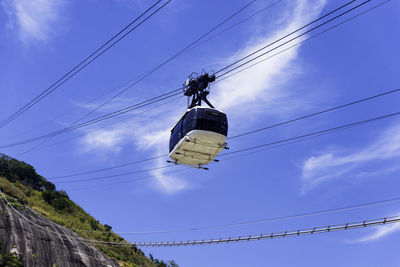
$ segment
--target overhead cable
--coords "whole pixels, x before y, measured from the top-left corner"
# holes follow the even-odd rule
[[[252,64],[229,75],[222,78],[215,82],[220,82],[243,71],[253,67],[267,60],[299,45],[324,33],[337,27],[364,14],[391,1],[392,0],[387,0],[364,11],[345,20],[331,27],[311,36],[301,41],[274,54],[257,62]],[[227,138],[230,139],[234,138],[237,136],[235,136]],[[256,131],[265,130],[263,129],[258,129],[260,130],[256,130]],[[267,127],[266,129],[272,128],[273,126],[271,127]],[[280,1],[278,1],[273,4],[275,4]],[[320,112],[324,114],[324,111]],[[73,138],[68,139],[69,140]]]
[[[185,54],[197,47],[204,44],[214,38],[239,25],[247,21],[257,15],[271,8],[276,5],[283,0],[279,0],[275,2],[259,10],[258,10],[245,18],[225,29],[217,33],[203,41],[185,51],[185,52],[180,55]],[[92,102],[105,95],[110,93],[110,92],[114,91],[118,88],[122,87],[132,82],[137,79],[133,79],[127,82],[126,82],[122,85],[107,92],[106,93],[96,97],[89,101],[88,103]],[[64,116],[80,108],[81,107],[76,107],[71,110],[64,113],[59,116],[55,117],[53,120]],[[36,128],[35,126],[34,128],[24,131],[19,134],[17,134],[17,136],[21,134],[29,132]],[[93,113],[87,113],[84,117],[80,117],[83,118]],[[45,122],[40,125],[44,125],[48,123],[49,122]],[[145,74],[140,74],[138,78],[142,76]],[[66,140],[65,141],[73,139],[74,138],[70,138]],[[20,154],[20,155],[25,154],[25,152],[21,153]],[[34,150],[38,150],[35,148],[31,149]],[[31,151],[26,151],[26,153],[30,152]],[[64,142],[60,142],[58,143],[62,143]],[[48,147],[50,146],[45,146]]]
[[[214,83],[220,82],[231,77],[236,75],[248,69],[252,68],[261,63],[280,54],[308,41],[325,33],[342,25],[343,24],[348,22],[358,17],[379,7],[391,1],[392,0],[387,0],[366,10],[347,19],[338,23],[333,26],[326,29],[311,36],[306,38],[295,44],[285,48],[276,53],[271,55],[256,62],[248,66],[236,71],[232,73],[231,72],[235,70],[229,71],[230,74],[221,78],[220,78],[216,81]]]
[[[392,217],[387,217],[379,219],[373,219],[355,222],[316,227],[303,229],[284,231],[265,234],[254,234],[231,237],[224,237],[208,239],[181,241],[158,241],[136,242],[121,242],[99,241],[94,241],[94,243],[98,243],[110,245],[123,246],[150,247],[171,247],[188,246],[203,245],[220,244],[235,243],[247,241],[256,241],[289,237],[294,237],[299,236],[333,232],[376,226],[389,224],[400,223],[400,216],[394,216]]]
[[[157,106],[146,109],[129,116],[116,121],[114,121],[105,125],[88,130],[83,133],[81,133],[72,137],[64,139],[54,143],[41,147],[37,147],[35,146],[28,150],[21,153],[17,154],[19,156],[30,152],[33,151],[45,149],[53,146],[61,144],[86,135],[100,130],[125,121],[125,122],[133,120],[136,117],[141,114],[156,110],[162,106],[168,104],[172,102],[180,99],[184,97],[185,96],[179,96],[176,98],[174,98],[163,103],[157,105]],[[49,139],[44,139],[47,140]]]
[[[162,63],[157,66],[150,71],[142,75],[132,83],[121,91],[104,102],[92,110],[76,121],[73,122],[70,126],[64,129],[73,127],[78,122],[82,120],[92,114],[105,105],[141,81],[177,57],[181,55],[190,48],[198,42],[214,31],[240,13],[247,8],[253,4],[257,0],[253,0],[247,4],[215,26],[210,30],[185,47]],[[48,141],[44,139],[44,141],[25,151],[26,153],[38,147]],[[63,130],[59,130],[63,132],[61,132],[46,138],[51,138],[59,134],[64,132]]]
[[[90,171],[83,172],[66,175],[50,177],[48,179],[52,180],[62,178],[72,177],[89,174],[99,172],[110,170],[123,167],[134,165],[136,164],[145,162],[161,158],[168,156],[168,154],[164,154],[158,156],[147,158],[142,160],[134,161],[118,165],[105,168],[98,169]]]
[[[5,145],[0,145],[0,148],[4,148],[16,146],[33,142],[38,141],[57,135],[94,124],[95,123],[115,117],[126,113],[135,110],[154,104],[158,102],[181,94],[181,92],[175,93],[181,90],[181,88],[177,89],[164,94],[141,102],[127,107],[123,109],[107,114],[85,122],[81,123],[53,132],[38,137],[27,139],[22,141],[9,144]]]
[[[313,132],[297,136],[279,140],[255,146],[244,148],[237,150],[218,155],[217,158],[219,161],[223,161],[221,158],[229,155],[241,153],[261,148],[269,148],[281,144],[292,142],[300,141],[305,139],[314,137],[339,131],[366,124],[374,122],[385,119],[392,118],[396,116],[400,115],[400,112],[392,113],[377,117],[375,117],[365,120],[339,126],[323,130]],[[113,174],[108,176],[103,176],[84,179],[65,181],[61,183],[67,183],[76,181],[77,182],[93,180],[109,178],[114,178]],[[142,170],[133,172],[134,173],[150,171],[156,169],[165,168],[169,166],[161,166],[163,167],[154,168],[146,170]],[[119,174],[114,176],[121,176]],[[128,175],[129,173],[122,175]],[[168,165],[171,166],[176,166],[174,165]],[[67,175],[63,177],[68,177]]]
[[[0,129],[6,125],[25,112],[44,98],[62,85],[86,67],[95,60],[102,55],[116,44],[141,25],[150,18],[171,1],[169,0],[153,12],[120,37],[107,47],[105,47],[140,19],[147,13],[155,7],[162,0],[159,0],[141,14],[115,35],[104,44],[97,49],[93,52],[86,58],[46,89],[33,99],[26,104],[16,112],[0,124]]]
[[[148,176],[143,176],[135,179],[129,178],[121,181],[121,180],[103,184],[92,185],[83,187],[82,186],[75,188],[68,189],[68,192],[73,191],[79,191],[95,189],[99,188],[108,187],[121,184],[129,184],[151,179],[154,179],[155,175],[146,175]],[[175,169],[171,171],[167,171],[163,172],[163,175],[178,173],[190,170],[191,169],[185,168],[186,169],[181,168],[179,169]]]
[[[88,181],[99,180],[124,176],[141,173],[146,172],[154,171],[156,170],[168,168],[176,166],[174,165],[167,165],[165,166],[157,167],[140,170],[135,171],[131,172],[122,173],[110,175],[105,176],[88,178],[78,179],[71,180],[71,179],[64,181],[54,181],[52,182],[58,184],[63,183],[68,183],[83,182]]]
[[[312,217],[316,216],[342,212],[362,209],[372,207],[390,204],[399,203],[400,201],[400,197],[388,199],[377,201],[369,202],[341,207],[321,210],[316,211],[283,216],[242,222],[225,224],[205,226],[201,227],[194,227],[177,229],[163,230],[144,231],[126,232],[115,232],[116,234],[123,235],[142,235],[157,234],[174,233],[183,232],[200,231],[207,230],[224,229],[228,228],[246,226],[248,225],[261,224],[282,221],[293,219]],[[93,232],[105,232],[103,231],[89,230],[79,229],[73,229],[74,231]]]
[[[279,0],[261,9],[256,11],[256,12],[245,18],[225,29],[215,34],[209,38],[198,44],[189,48],[183,53],[181,55],[186,53],[199,46],[222,34],[227,31],[241,24],[255,16],[271,8],[276,5],[283,0]],[[110,93],[112,91],[114,91],[118,88],[122,87],[132,82],[137,79],[133,79],[129,81],[124,83],[124,84],[101,95],[96,97],[89,101],[89,103],[94,101],[103,96]],[[71,110],[64,113],[59,116],[55,117],[53,120],[64,116],[80,108],[81,107],[76,107]],[[24,131],[20,134],[26,133],[31,131],[37,127],[34,127],[34,128]],[[85,115],[85,116],[80,118],[84,118],[93,113],[94,112],[90,112]],[[20,155],[30,152],[31,151],[25,151],[27,152],[20,153]],[[140,74],[138,78],[144,75],[145,74]],[[47,122],[40,124],[43,125],[47,124]],[[38,150],[35,148],[31,149],[34,150]],[[95,109],[98,110],[98,108]]]
[[[310,137],[317,136],[342,130],[357,126],[358,126],[374,122],[381,120],[390,118],[394,118],[396,116],[400,115],[400,112],[396,112],[392,113],[356,122],[335,127],[323,130],[313,132],[293,137],[267,143],[241,149],[225,153],[218,156],[218,157],[222,157],[233,154],[240,153],[247,151],[256,149],[275,145],[292,141],[299,140]]]
[[[316,116],[329,112],[360,103],[367,101],[387,95],[398,92],[400,91],[400,88],[392,90],[391,90],[365,98],[354,101],[341,105],[330,108],[313,113],[306,115],[275,124],[267,126],[250,131],[241,133],[227,138],[228,140],[233,139],[266,130],[287,124],[295,122],[301,120]]]
[[[376,94],[371,96],[360,99],[326,109],[313,113],[285,121],[263,127],[250,131],[241,133],[234,136],[227,138],[229,139],[233,139],[263,131],[269,129],[277,127],[294,122],[308,118],[320,115],[328,112],[333,111],[353,105],[357,104],[378,98],[384,96],[395,93],[400,91],[400,87],[399,89],[395,89]],[[144,159],[137,161],[133,161],[105,168],[98,169],[87,171],[58,176],[50,177],[48,179],[71,177],[99,172],[110,170],[133,165],[161,158],[169,156],[167,154],[157,155],[157,156]]]
[[[247,21],[257,15],[273,7],[279,3],[283,1],[282,0],[278,0],[270,4],[263,8],[258,10],[250,15],[241,20],[226,28],[221,31],[216,33],[203,41],[192,47],[184,52],[184,54],[200,46],[213,39],[231,29]]]
[[[117,242],[101,240],[86,239],[76,236],[70,234],[68,235],[58,232],[41,225],[26,217],[14,208],[12,204],[7,199],[4,194],[0,191],[1,196],[12,209],[23,219],[27,222],[45,231],[54,233],[58,236],[64,236],[69,238],[73,238],[78,240],[92,242],[92,243],[119,246],[153,247],[169,247],[202,245],[232,243],[236,243],[246,241],[255,241],[280,238],[307,235],[311,235],[321,233],[326,233],[354,229],[391,224],[400,223],[400,216],[387,217],[380,219],[375,219],[331,225],[326,226],[294,230],[264,234],[248,235],[244,236],[228,237],[198,240],[178,241],[132,242]]]
[[[37,141],[46,138],[66,132],[92,124],[104,120],[123,114],[130,111],[129,106],[126,110],[118,111],[111,114],[102,116],[103,117],[98,118],[70,127],[45,135],[39,137],[26,140],[7,145],[4,145],[0,146],[0,148],[3,148],[10,147],[23,144]],[[336,18],[355,9],[368,2],[372,0],[368,0],[355,7],[354,7],[335,17]],[[323,16],[322,17],[326,16],[340,9],[354,1],[351,1],[345,5],[338,8],[333,11],[330,12]],[[179,89],[174,90],[160,96],[164,96],[181,90],[183,88],[179,88]],[[154,98],[152,99],[155,99],[161,97],[159,96]],[[135,106],[139,105],[141,103],[134,105]],[[332,21],[334,19],[332,19],[328,21]],[[324,22],[324,24],[326,23],[328,22]],[[231,70],[227,71],[230,72]],[[317,26],[318,27],[322,25]],[[145,101],[146,102],[150,100]],[[315,20],[316,21],[319,19]],[[166,98],[161,98],[164,99]]]
[[[367,0],[358,5],[347,10],[339,14],[328,20],[323,22],[312,28],[284,42],[246,61],[228,70],[223,73],[218,75],[217,78],[220,78],[244,66],[265,55],[272,52],[285,45],[313,31],[318,29],[323,26],[333,21],[362,6],[373,0]],[[351,3],[355,1],[354,0],[326,14],[311,22],[306,25],[301,27],[296,30],[261,48],[255,51],[219,70],[215,72],[215,74],[219,73],[233,66],[254,55],[264,50],[274,44],[301,30],[333,13]]]
[[[253,0],[238,10],[208,31],[194,41],[189,44],[169,58],[146,73],[142,75],[132,83],[121,91],[104,102],[91,111],[83,117],[81,119],[85,118],[117,97],[149,76],[168,63],[185,52],[192,47],[201,40],[217,29],[230,20],[246,9],[250,6],[255,3],[256,0]]]

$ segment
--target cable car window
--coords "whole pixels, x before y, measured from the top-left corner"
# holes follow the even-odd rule
[[[207,120],[220,121],[220,113],[213,111],[211,111],[207,110],[206,113],[206,118]]]
[[[180,120],[177,125],[176,127],[176,131],[178,139],[180,139],[182,136],[182,120]]]
[[[186,116],[188,120],[193,120],[195,118],[197,110],[195,109],[193,109],[189,111]]]
[[[185,136],[186,135],[188,131],[191,131],[188,128],[188,116],[186,115],[185,117],[181,119],[182,123],[182,136]]]
[[[197,112],[197,110],[195,109],[190,111],[189,111],[185,117],[185,121],[184,121],[186,133],[183,134],[186,134],[191,131],[195,128],[195,119]]]
[[[176,125],[171,134],[170,143],[170,151],[172,151],[172,150],[177,143],[178,143],[182,136],[181,131],[182,121],[180,120]]]
[[[197,130],[201,130],[210,131],[226,135],[226,127],[220,127],[222,126],[220,122],[212,120],[202,119],[197,119],[196,122],[195,129]]]

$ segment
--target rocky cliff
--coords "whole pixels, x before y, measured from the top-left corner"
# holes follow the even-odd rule
[[[3,199],[0,203],[0,238],[1,246],[0,250],[3,255],[12,254],[20,259],[24,266],[66,266],[119,266],[119,264],[103,255],[100,251],[89,243],[81,239],[78,235],[66,228],[50,221],[29,208],[20,209],[7,205]]]
[[[72,201],[64,190],[56,190],[56,186],[37,173],[31,165],[0,153],[0,267],[7,266],[107,266],[119,266],[134,267],[138,266],[155,267],[174,267],[178,265],[173,261],[165,262],[152,257],[148,258],[142,251],[134,246],[116,246],[111,243],[126,243],[124,239],[112,231],[112,226],[101,223]]]

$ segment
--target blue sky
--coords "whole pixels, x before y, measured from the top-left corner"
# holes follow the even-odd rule
[[[141,232],[211,226],[269,218],[399,197],[400,119],[393,118],[212,164],[209,171],[173,167],[140,174],[78,183],[70,180],[81,178],[89,178],[164,166],[166,158],[105,172],[55,181],[70,181],[56,184],[58,189],[65,189],[72,199],[103,223],[111,225],[116,232]],[[228,114],[230,136],[396,88],[400,85],[398,66],[400,58],[399,1],[393,1],[228,79],[212,85],[210,101]],[[89,0],[83,1],[59,0],[2,0],[0,7],[0,77],[1,121],[34,97],[147,8],[150,3],[142,0]],[[0,130],[1,144],[6,144],[58,130],[67,126],[120,90],[120,86],[161,63],[247,3],[249,1],[191,1],[173,0],[170,4],[80,73],[27,112]],[[186,98],[178,97],[172,101],[161,103],[157,109],[148,108],[55,137],[36,149],[22,155],[35,144],[12,147],[1,151],[33,165],[42,176],[51,177],[107,167],[167,153],[170,128],[186,109]],[[394,249],[400,239],[400,226],[386,226],[323,235],[214,246],[178,248],[145,248],[145,252],[166,260],[173,259],[182,266],[357,266],[396,266],[400,264],[400,257]],[[220,68],[341,5],[347,1],[283,0],[249,20],[223,33],[172,61],[91,116],[96,117],[180,87],[190,73]],[[164,234],[123,235],[129,241],[198,239],[266,233],[395,215],[400,212],[396,204],[387,205],[307,218],[218,229]],[[319,116],[229,141],[231,151],[398,111],[400,97],[398,93]],[[274,2],[259,0],[223,27],[227,27]],[[363,11],[383,1],[373,0],[361,9]],[[121,122],[116,121],[133,115],[132,119]]]

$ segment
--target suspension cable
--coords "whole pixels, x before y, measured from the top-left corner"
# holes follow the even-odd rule
[[[215,26],[210,30],[182,49],[162,63],[157,66],[148,72],[142,75],[132,83],[116,94],[109,98],[101,104],[96,107],[83,116],[71,123],[69,126],[70,127],[88,117],[95,112],[128,90],[143,80],[174,59],[183,54],[201,40],[217,29],[230,20],[246,9],[250,6],[255,3],[256,0],[253,0],[247,4]],[[22,153],[24,154],[29,152],[45,143],[53,138],[54,136],[44,140],[40,143]]]
[[[185,54],[194,49],[217,37],[218,36],[245,22],[249,20],[255,16],[275,6],[279,3],[283,1],[282,0],[278,0],[274,2],[259,10],[258,10],[250,15],[232,25],[217,33],[213,35],[201,42],[192,47],[184,52],[184,54]]]
[[[205,226],[201,227],[194,227],[178,229],[164,230],[143,231],[139,232],[115,232],[116,234],[123,235],[141,235],[162,234],[183,232],[187,232],[207,230],[223,229],[250,225],[270,223],[272,222],[285,221],[293,219],[305,218],[348,211],[357,210],[372,207],[384,205],[398,203],[400,202],[400,197],[395,198],[363,203],[359,204],[335,208],[321,210],[284,216],[268,218],[242,222],[225,224]],[[73,229],[74,231],[85,232],[103,232],[105,231],[91,230],[77,229]]]
[[[141,18],[158,4],[162,1],[159,0],[146,10],[110,39],[72,69],[60,78],[50,86],[33,99],[26,104],[16,112],[0,124],[0,128],[1,128],[8,124],[16,118],[18,117],[51,93],[73,77],[85,68],[95,60],[115,45],[129,34],[162,9],[166,5],[172,0],[169,0],[145,18],[131,29],[116,40],[110,45],[107,48],[106,46],[110,43]],[[106,48],[99,53],[98,52],[105,47]]]
[[[220,244],[235,243],[247,241],[256,241],[280,238],[301,236],[305,235],[309,235],[355,229],[389,224],[400,223],[400,216],[394,216],[392,217],[388,217],[377,219],[371,219],[362,221],[324,226],[320,226],[312,228],[306,228],[295,230],[291,230],[272,233],[264,234],[252,234],[243,236],[227,237],[182,241],[163,241],[131,242],[123,242],[101,241],[96,240],[91,242],[110,245],[123,246],[150,247],[171,247],[188,246],[203,245]]]
[[[266,149],[273,148],[274,146],[288,143],[292,143],[303,140],[307,138],[311,138],[331,133],[370,123],[385,119],[392,118],[396,116],[400,115],[400,112],[392,113],[368,119],[334,127],[297,136],[279,140],[255,146],[244,148],[237,150],[225,153],[217,156],[218,160],[221,158],[229,155],[241,153],[261,148],[265,148],[262,150],[256,151],[258,152],[264,151]],[[165,166],[143,170],[136,171],[131,173],[122,174],[105,176],[74,180],[64,181],[62,183],[78,182],[85,181],[101,179],[110,178],[117,176],[130,175],[128,174],[139,173],[164,168],[176,165],[168,165],[170,166]],[[62,178],[71,177],[67,175],[63,175],[55,178],[55,179]],[[160,158],[163,156],[155,156],[157,157],[147,159],[152,160],[156,158]],[[101,171],[102,170],[93,170],[95,171],[90,171],[90,173]],[[82,173],[73,175],[76,176],[81,175]]]
[[[120,123],[124,121],[130,121],[137,117],[138,115],[151,112],[152,111],[156,110],[162,106],[178,100],[184,97],[185,96],[179,96],[176,98],[174,98],[163,103],[159,104],[156,107],[152,107],[133,114],[133,115],[126,117],[116,121],[114,121],[91,130],[88,130],[83,133],[74,136],[69,138],[67,138],[55,143],[40,147],[38,146],[44,143],[44,141],[48,140],[50,139],[46,139],[37,145],[34,146],[29,149],[18,154],[16,156],[20,156],[28,153],[33,151],[45,149],[53,146],[67,142],[86,135],[111,126]]]
[[[68,183],[83,182],[88,181],[99,180],[124,176],[141,173],[148,172],[156,170],[168,168],[176,166],[174,165],[167,165],[165,166],[157,167],[140,170],[135,171],[131,172],[122,173],[104,176],[98,177],[89,178],[77,179],[72,180],[70,179],[66,181],[60,181],[52,182],[57,184],[64,183]]]
[[[38,141],[57,135],[87,126],[105,120],[124,114],[131,111],[135,110],[154,104],[158,102],[181,94],[181,92],[176,91],[181,91],[182,87],[171,91],[162,95],[152,98],[130,106],[120,110],[104,115],[88,121],[71,126],[63,129],[40,136],[33,138],[27,139],[22,141],[0,146],[2,148],[12,147],[33,142]]]
[[[8,205],[23,219],[33,225],[43,230],[57,234],[57,236],[63,236],[76,239],[81,241],[85,241],[97,244],[102,244],[118,246],[154,247],[169,247],[202,245],[234,243],[249,241],[255,241],[280,238],[289,237],[293,237],[305,235],[311,235],[321,233],[326,233],[346,230],[370,227],[398,223],[400,223],[400,216],[394,216],[377,219],[372,219],[361,221],[344,223],[342,224],[336,224],[311,228],[306,228],[295,230],[284,231],[265,234],[252,234],[244,236],[225,237],[209,239],[182,241],[161,241],[139,242],[118,242],[99,240],[87,239],[76,236],[63,234],[59,232],[54,231],[36,223],[32,220],[29,219],[15,209],[11,203],[7,199],[4,194],[0,191],[1,195]]]
[[[400,88],[388,91],[375,95],[365,98],[354,101],[341,105],[330,108],[313,113],[306,115],[275,124],[267,126],[250,131],[241,133],[227,138],[229,140],[255,133],[273,128],[287,124],[291,123],[308,118],[316,116],[332,111],[353,105],[357,104],[377,98],[390,94],[399,92]]]
[[[295,30],[284,36],[279,38],[276,40],[249,54],[218,70],[214,73],[217,74],[228,69],[233,66],[254,55],[279,42],[309,26],[342,9],[347,6],[356,1],[357,0],[351,0],[343,5],[325,14]],[[372,0],[368,0],[364,2],[343,13],[342,13],[327,21],[323,23],[323,25],[330,22],[347,13],[353,10],[370,1]],[[302,34],[303,35],[304,35],[312,30],[309,30]],[[219,77],[224,75],[226,74],[222,74],[217,77]]]
[[[19,142],[14,143],[7,145],[0,146],[0,148],[5,148],[28,143],[33,142],[47,138],[66,132],[92,124],[104,120],[123,114],[132,110],[132,106],[127,108],[98,118],[70,127],[51,133],[41,136],[35,138],[29,139]],[[357,8],[372,0],[368,0],[353,8],[342,13],[330,20],[323,23],[324,24],[333,20]],[[152,99],[158,98],[162,96],[166,97],[161,99],[173,96],[165,96],[165,95],[176,92],[182,90],[182,88],[180,88],[169,92],[163,95],[154,98]],[[327,16],[333,12],[340,9],[354,1],[354,0],[345,5],[338,8],[326,14],[315,21],[317,21],[323,17]],[[140,105],[141,103],[134,105],[135,106]],[[320,25],[316,27],[320,27]],[[148,100],[144,102],[148,102]],[[315,22],[310,22],[313,23]]]
[[[294,122],[308,118],[323,114],[328,112],[333,111],[353,105],[368,101],[391,94],[395,93],[400,91],[400,87],[399,89],[395,89],[387,91],[367,97],[336,106],[323,110],[313,113],[292,119],[282,122],[260,128],[250,131],[238,134],[227,139],[232,139],[241,137],[263,131],[269,129],[277,127]],[[105,168],[103,168],[87,171],[52,177],[49,177],[49,179],[54,179],[84,175],[99,172],[110,170],[133,165],[145,162],[162,158],[168,156],[168,154],[164,154],[136,161],[129,162]],[[310,132],[310,136],[317,135]],[[280,143],[280,141],[276,141]]]
[[[218,157],[222,157],[233,154],[240,153],[247,151],[252,150],[259,148],[267,147],[279,144],[302,139],[334,132],[370,123],[385,119],[392,118],[393,118],[400,115],[400,112],[395,112],[393,113],[392,113],[376,117],[343,125],[323,130],[313,132],[293,137],[272,142],[258,145],[256,146],[249,147],[229,152],[223,154],[218,156]]]
[[[352,20],[385,4],[386,4],[392,0],[387,0],[370,8],[345,20],[338,23],[333,26],[326,29],[311,36],[306,38],[295,44],[285,48],[276,53],[272,55],[262,59],[250,65],[222,78],[217,79],[214,83],[217,83],[229,78],[255,66],[265,61],[291,49],[319,36],[344,24]]]
[[[104,102],[76,121],[73,122],[70,126],[56,132],[50,133],[48,136],[46,135],[39,137],[39,139],[34,138],[28,141],[28,143],[44,139],[52,138],[57,135],[72,130],[77,129],[74,127],[80,128],[89,125],[85,123],[76,125],[76,123],[82,120],[90,115],[123,93],[159,69],[177,57],[181,55],[190,48],[204,38],[233,18],[250,6],[255,3],[256,0],[253,0],[247,4],[215,26],[207,32],[191,43],[169,58],[165,61],[154,68],[150,71],[142,75],[136,80],[128,86],[121,91]],[[37,145],[22,153],[28,152],[46,142],[45,140]],[[180,88],[172,91],[157,97],[156,98],[172,93],[183,90]],[[114,117],[114,114],[110,117],[103,118],[108,119]],[[116,116],[123,114],[118,112],[117,112]],[[98,122],[97,120],[92,123]],[[102,121],[103,119],[99,120]]]

